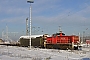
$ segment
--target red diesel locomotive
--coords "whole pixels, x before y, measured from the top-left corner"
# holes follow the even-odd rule
[[[79,42],[80,42],[79,40],[79,36],[72,35],[70,36],[65,36],[64,32],[63,34],[62,31],[59,33],[54,34],[50,37],[47,37],[44,43],[44,47],[48,48],[52,48],[65,49],[74,49],[78,47],[79,46]]]

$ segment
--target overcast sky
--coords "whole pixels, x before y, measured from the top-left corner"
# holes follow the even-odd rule
[[[34,28],[32,28],[32,33],[35,34],[39,34],[46,33],[51,34],[55,33],[59,31],[59,26],[61,26],[62,31],[67,35],[78,34],[80,31],[81,35],[84,30],[86,35],[90,35],[90,0],[34,0],[34,3],[32,5],[32,27],[36,27]],[[29,10],[30,4],[26,2],[28,1],[26,0],[0,0],[0,37],[1,39],[2,31],[4,31],[5,33],[6,29],[6,24],[8,27],[8,32],[19,32],[14,35],[13,33],[10,33],[8,34],[13,36],[10,38],[15,37],[17,36],[20,37],[20,35],[25,35],[26,31],[26,21],[25,21],[28,16],[29,18]],[[38,28],[39,27],[41,28]]]

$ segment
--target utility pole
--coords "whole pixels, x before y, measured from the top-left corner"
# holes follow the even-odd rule
[[[26,18],[26,35],[28,36],[29,35],[28,32],[29,31],[28,28],[28,18]]]
[[[62,32],[61,27],[60,25],[59,28],[59,32]]]
[[[6,25],[6,40],[8,43],[8,27]]]
[[[28,3],[30,3],[30,43],[29,41],[30,45],[30,50],[31,48],[31,16],[32,18],[31,14],[31,10],[32,6],[31,8],[31,3],[34,3],[34,0],[27,0]]]

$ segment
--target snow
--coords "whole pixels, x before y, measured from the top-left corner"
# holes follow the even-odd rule
[[[1,45],[0,48],[0,60],[90,60],[90,44],[88,47],[87,45],[83,46],[82,50],[65,50],[51,49],[46,49],[34,48],[30,49],[25,47],[9,46],[5,46]]]

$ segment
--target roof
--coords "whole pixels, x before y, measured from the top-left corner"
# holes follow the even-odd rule
[[[37,37],[44,36],[42,35],[32,35],[31,34],[31,38],[36,38]],[[22,36],[18,39],[23,38],[29,39],[30,37],[30,36]]]

